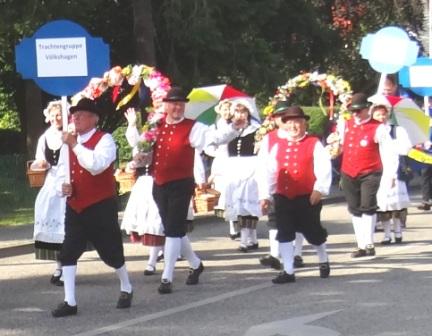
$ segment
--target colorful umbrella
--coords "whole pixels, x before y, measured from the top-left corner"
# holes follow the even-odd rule
[[[406,97],[392,96],[375,95],[368,98],[368,100],[374,104],[382,104],[391,107],[393,112],[393,117],[395,120],[397,125],[404,127],[407,132],[412,145],[423,143],[429,139],[429,118],[417,104],[411,99]]]
[[[195,88],[188,94],[189,101],[186,105],[185,114],[186,118],[195,119],[208,125],[213,124],[217,118],[217,114],[214,108],[222,99],[230,99],[234,101],[241,98],[246,100],[252,108],[252,117],[260,121],[258,110],[256,106],[254,98],[250,97],[245,93],[229,85],[216,85],[212,86],[208,86]]]

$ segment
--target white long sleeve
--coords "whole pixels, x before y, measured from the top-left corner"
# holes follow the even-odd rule
[[[217,129],[213,129],[206,125],[200,122],[195,122],[189,135],[189,139],[191,146],[197,149],[201,152],[206,146],[213,144],[218,145],[222,144],[227,143],[237,137],[241,132],[235,129],[234,129],[232,125],[230,124],[225,127],[222,127]]]
[[[137,127],[135,126],[128,125],[125,135],[128,142],[131,147],[135,147],[138,144],[139,140],[139,133]]]
[[[195,183],[200,184],[202,184],[206,182],[206,177],[204,164],[201,156],[199,151],[195,149],[194,164],[194,175]]]
[[[323,195],[328,195],[330,190],[332,179],[332,170],[331,159],[329,153],[325,149],[323,145],[318,141],[315,145],[313,155],[314,173],[316,180],[313,189],[319,192]]]
[[[399,162],[399,156],[398,152],[397,147],[391,137],[389,130],[389,125],[382,124],[377,127],[375,135],[375,142],[378,142],[381,160],[383,167],[383,176],[391,178],[396,178]]]
[[[97,144],[93,150],[86,148],[81,144],[84,143],[93,135],[96,130],[95,129],[83,135],[79,135],[77,141],[78,141],[77,145],[73,149],[73,151],[77,157],[79,164],[93,175],[97,175],[101,173],[108,168],[111,163],[116,160],[116,146],[111,134],[104,134]]]

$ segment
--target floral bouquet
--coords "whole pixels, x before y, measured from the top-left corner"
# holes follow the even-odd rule
[[[143,131],[141,135],[137,145],[139,152],[146,153],[151,153],[153,149],[153,145],[155,144],[157,135],[156,128],[150,128],[150,126],[147,122],[143,127]]]

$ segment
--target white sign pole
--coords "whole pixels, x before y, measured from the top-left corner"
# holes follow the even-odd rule
[[[388,74],[382,73],[381,74],[379,84],[377,90],[377,94],[383,94],[383,90],[386,78],[386,75]]]
[[[63,132],[67,132],[68,130],[68,126],[69,122],[68,117],[68,106],[67,99],[66,95],[61,97],[62,111],[62,116]],[[70,179],[69,160],[69,146],[64,144],[64,156],[65,158],[63,164],[64,164],[65,174],[65,178],[64,183],[70,183]]]

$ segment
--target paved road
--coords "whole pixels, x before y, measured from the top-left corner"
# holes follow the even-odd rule
[[[354,246],[353,232],[344,203],[327,204],[323,211],[323,221],[330,234],[328,245],[332,269],[331,278],[319,279],[315,253],[310,246],[306,246],[304,252],[306,267],[297,271],[297,283],[274,286],[270,280],[276,273],[259,265],[258,258],[266,254],[268,249],[266,225],[259,226],[260,249],[253,253],[236,252],[238,243],[227,239],[227,225],[214,218],[200,218],[191,236],[194,247],[203,259],[206,268],[197,287],[184,285],[187,274],[187,264],[179,261],[175,276],[174,294],[161,296],[157,291],[162,264],[158,265],[158,275],[149,277],[141,275],[145,265],[146,250],[143,246],[126,243],[127,266],[130,272],[135,294],[132,308],[120,312],[114,307],[118,294],[118,283],[114,273],[99,260],[94,252],[86,252],[78,267],[77,294],[79,315],[56,320],[50,316],[50,310],[63,299],[63,289],[48,284],[53,264],[35,260],[30,248],[0,259],[0,335],[29,336],[73,335],[78,336],[105,335],[199,336],[203,335],[258,336],[274,335],[301,336],[333,336],[337,335],[372,336],[431,335],[431,285],[432,271],[430,242],[432,238],[430,212],[422,212],[413,207],[409,210],[408,227],[404,235],[404,245],[377,246],[377,257],[372,260],[351,260],[348,255]],[[381,233],[377,233],[377,240],[381,240]],[[413,201],[419,201],[416,194]]]

